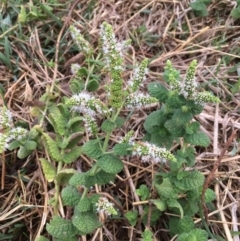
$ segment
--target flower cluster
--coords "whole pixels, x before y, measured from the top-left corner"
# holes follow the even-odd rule
[[[79,69],[81,68],[79,64],[75,63],[71,65],[71,71],[73,75],[76,75],[77,74]]]
[[[142,84],[146,79],[146,74],[148,73],[148,69],[147,67],[148,63],[148,59],[145,58],[138,67],[136,67],[134,71],[133,76],[128,82],[128,87],[130,91],[130,93],[133,93],[137,91]]]
[[[83,119],[83,120],[85,123],[86,130],[87,130],[89,134],[96,135],[98,132],[98,126],[95,119],[93,117],[86,115],[85,115]]]
[[[179,79],[179,72],[173,68],[172,64],[170,60],[167,60],[166,65],[164,68],[165,70],[164,74],[168,81],[170,86],[171,91],[174,93],[181,93],[182,87],[178,79]]]
[[[26,138],[28,131],[25,129],[21,127],[18,127],[10,129],[10,128],[13,124],[12,117],[12,113],[5,107],[1,107],[3,108],[0,108],[1,113],[0,120],[0,128],[3,133],[0,133],[0,153],[1,153],[7,149],[10,142],[13,141],[20,141]]]
[[[100,197],[98,200],[97,204],[96,202],[97,212],[100,213],[105,213],[109,216],[112,215],[116,215],[117,213],[118,212],[114,209],[113,204],[114,203],[109,202],[107,198],[103,197]]]
[[[12,123],[12,115],[10,111],[4,106],[5,107],[1,107],[0,110],[1,113],[0,118],[0,129],[3,129],[10,128]]]
[[[100,35],[102,47],[102,51],[104,55],[105,59],[106,65],[110,73],[111,82],[108,89],[109,89],[109,103],[112,107],[117,109],[121,107],[123,100],[124,95],[123,94],[123,82],[122,78],[123,66],[123,49],[124,45],[121,45],[123,44],[117,42],[116,38],[111,25],[105,22],[101,25]]]
[[[11,140],[16,140],[20,141],[26,138],[28,133],[29,132],[25,129],[21,127],[17,127],[12,129],[11,129],[8,134],[8,136],[6,140],[8,142],[13,141]]]
[[[175,156],[168,151],[164,148],[160,148],[153,144],[151,144],[147,142],[142,142],[140,143],[135,143],[133,146],[133,150],[132,155],[134,156],[138,156],[142,157],[142,161],[146,162],[150,161],[154,163],[165,162],[168,160],[169,161],[174,161],[175,163],[176,159]]]
[[[194,100],[196,104],[197,103],[201,105],[204,105],[204,103],[218,103],[220,102],[219,98],[213,95],[210,92],[204,91],[199,93],[195,96]]]
[[[71,33],[71,35],[73,39],[78,46],[79,50],[83,51],[85,55],[86,54],[87,55],[93,51],[91,50],[89,42],[86,40],[85,39],[77,28],[73,26],[69,26],[71,27],[69,28]]]
[[[72,107],[73,110],[80,113],[85,114],[89,116],[94,116],[98,113],[102,115],[107,116],[111,113],[111,109],[109,109],[106,107],[98,100],[93,96],[88,93],[89,92],[84,91],[82,92],[74,95],[65,102],[66,106]]]
[[[134,144],[132,136],[133,135],[133,131],[132,130],[130,131],[123,137],[121,137],[120,143],[126,143],[131,145]]]
[[[143,106],[147,107],[147,105],[149,105],[153,103],[158,103],[158,99],[154,97],[152,97],[148,95],[144,95],[143,93],[134,93],[128,96],[127,95],[126,102],[126,107],[131,109],[131,108],[135,107],[136,108],[141,108]]]
[[[182,90],[182,92],[183,96],[187,99],[194,99],[194,98],[196,95],[196,89],[197,85],[195,79],[195,73],[197,65],[197,61],[195,60],[193,60],[190,64],[189,68],[188,68],[184,83]]]

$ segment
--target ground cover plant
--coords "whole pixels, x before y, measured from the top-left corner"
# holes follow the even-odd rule
[[[0,137],[1,169],[1,218],[0,240],[177,240],[235,240],[238,236],[238,157],[238,98],[239,86],[238,67],[239,51],[237,39],[238,4],[227,1],[172,1],[135,1],[131,3],[127,1],[108,2],[94,1],[13,1],[2,1],[0,45],[1,91],[1,133]]]

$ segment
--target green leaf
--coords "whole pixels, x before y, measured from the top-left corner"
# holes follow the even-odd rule
[[[17,140],[16,140],[12,142],[8,144],[8,145],[7,149],[11,151],[15,149],[16,149],[21,146],[21,143]]]
[[[47,159],[42,158],[38,159],[40,160],[43,171],[44,174],[46,179],[48,182],[52,182],[56,176],[56,169],[53,164],[46,160]]]
[[[183,110],[177,109],[179,110],[175,110],[173,115],[172,119],[178,126],[183,125],[185,126],[191,119],[192,121],[193,115],[191,113],[182,111]]]
[[[167,209],[167,205],[166,202],[163,201],[159,199],[154,199],[156,200],[152,199],[151,200],[151,201],[157,208],[158,209],[163,212],[164,211]]]
[[[208,234],[205,230],[199,229],[194,229],[188,232],[189,233],[184,233],[180,235],[179,234],[178,241],[193,241],[191,240],[198,241],[207,241],[208,239]]]
[[[108,173],[116,174],[120,172],[123,168],[123,164],[121,160],[117,157],[111,154],[103,154],[97,161],[97,165],[104,171]]]
[[[200,127],[200,124],[199,123],[195,121],[196,122],[193,122],[186,126],[186,133],[191,135],[192,134],[198,131]]]
[[[74,130],[78,128],[78,132],[79,130],[79,126],[83,123],[82,118],[83,117],[76,116],[78,117],[71,118],[68,122],[66,126],[69,130],[74,129]]]
[[[230,15],[234,18],[238,19],[239,17],[240,19],[240,6],[236,7],[238,8],[233,9]]]
[[[77,75],[80,76],[88,77],[88,70],[84,67],[82,67],[78,69]]]
[[[162,183],[161,184],[157,184],[155,181],[154,184],[155,182],[155,187],[159,195],[163,200],[172,199],[177,199],[178,195],[178,194],[175,190],[170,180],[170,178],[164,178]]]
[[[66,187],[62,189],[61,195],[62,199],[64,205],[69,206],[71,206],[72,207],[77,205],[81,197],[81,196],[77,188],[69,185],[69,186]]]
[[[148,90],[151,96],[156,98],[161,102],[165,103],[165,102],[168,97],[168,91],[164,86],[157,82],[153,82],[155,83],[150,83],[148,86]]]
[[[21,159],[23,159],[30,155],[32,152],[33,151],[29,151],[25,146],[20,146],[20,148],[17,153],[17,157]]]
[[[79,142],[82,138],[83,137],[83,133],[81,132],[77,132],[79,133],[74,133],[69,137],[67,141],[67,145],[62,147],[64,149],[71,149],[75,147]]]
[[[100,170],[102,171],[97,172],[94,177],[94,180],[96,184],[101,185],[107,184],[111,181],[114,181],[115,177],[115,174],[104,172],[106,171]]]
[[[59,185],[67,185],[71,177],[76,173],[78,172],[74,169],[70,168],[65,168],[63,169],[59,172],[58,173],[56,177],[56,179]]]
[[[171,200],[167,200],[167,206],[170,208],[177,208],[179,210],[181,218],[182,218],[184,214],[183,209],[179,202],[175,199],[169,199]]]
[[[95,159],[99,158],[102,154],[102,151],[100,145],[99,140],[91,140],[87,142],[82,146],[82,149],[83,153],[87,155],[89,157]]]
[[[59,239],[76,236],[77,232],[76,228],[75,228],[70,220],[66,220],[58,216],[55,216],[50,222],[50,223],[46,225],[46,228],[49,234],[53,236],[55,238],[59,238]]]
[[[85,234],[87,234],[92,233],[95,229],[100,227],[102,225],[98,220],[98,218],[96,214],[92,212],[88,211],[89,212],[80,212],[74,213],[74,215],[72,221],[73,225],[80,231]]]
[[[83,197],[78,203],[75,208],[76,211],[79,212],[84,212],[91,211],[93,208],[90,198],[86,197]]]
[[[187,232],[185,233],[189,232],[194,229],[194,223],[192,218],[188,216],[185,216],[183,217],[179,220],[178,227],[179,232],[182,233]]]
[[[57,145],[57,144],[48,134],[44,133],[42,135],[44,142],[44,144],[50,156],[56,161],[60,161],[62,158],[60,154],[60,151]]]
[[[48,241],[50,240],[42,236],[40,236],[36,238],[35,241]]]
[[[140,185],[139,189],[136,189],[136,191],[137,195],[141,197],[141,200],[147,200],[150,196],[149,188],[145,185],[143,184],[141,185]]]
[[[99,83],[97,79],[92,79],[88,82],[87,87],[87,91],[91,92],[96,91],[99,87]]]
[[[124,215],[130,224],[131,226],[135,226],[137,222],[138,215],[138,211],[136,210],[132,210],[134,211],[129,211],[124,214],[126,215]]]
[[[195,2],[191,2],[190,5],[190,6],[193,10],[200,11],[206,10],[206,6],[203,2],[199,1],[193,1]]]
[[[153,241],[153,234],[150,230],[146,228],[142,234],[141,235],[143,239],[143,241]]]
[[[30,151],[32,151],[36,149],[37,145],[38,144],[34,141],[28,140],[26,140],[24,144],[25,147]]]
[[[214,191],[213,190],[208,188],[205,193],[205,195],[204,199],[205,203],[208,203],[214,201],[216,199],[216,195]]]
[[[61,113],[59,109],[56,105],[54,105],[49,108],[50,115],[49,113],[49,119],[51,120],[51,124],[52,124],[55,131],[55,133],[57,133],[62,136],[64,136],[66,131],[67,120],[66,119]]]
[[[85,87],[83,79],[80,77],[74,77],[76,78],[72,78],[69,84],[70,85],[70,89],[72,93],[73,94],[77,94],[83,91]]]
[[[148,205],[144,207],[144,213],[142,222],[145,226],[148,225],[149,221],[149,214],[150,216],[150,226],[152,226],[156,225],[157,222],[162,214],[163,213],[154,206],[152,206],[151,211]]]
[[[183,136],[185,132],[185,128],[183,124],[178,123],[176,119],[171,119],[166,122],[165,121],[164,127],[173,135],[177,137],[179,137]]]
[[[74,148],[69,152],[65,154],[64,154],[63,158],[63,162],[67,164],[69,164],[77,160],[77,159],[82,153],[82,149],[80,147],[76,147]]]
[[[118,116],[115,121],[116,126],[118,127],[122,127],[124,125],[125,121],[124,119]]]
[[[147,132],[152,133],[156,133],[156,132],[165,121],[167,121],[167,115],[166,117],[163,110],[159,110],[157,111],[153,111],[145,120],[144,124],[144,128]]]
[[[112,132],[115,128],[116,130],[116,126],[115,122],[113,122],[108,119],[107,119],[102,123],[101,127],[102,131],[107,132]]]
[[[77,187],[83,185],[88,188],[89,188],[95,184],[93,178],[90,179],[88,175],[88,173],[78,173],[74,174],[71,178],[70,177],[69,184],[74,186]]]
[[[131,153],[131,146],[129,144],[125,143],[118,143],[120,144],[116,144],[113,148],[113,149],[114,154],[121,156],[125,156]]]
[[[186,190],[184,191],[190,190],[201,187],[203,185],[204,181],[204,175],[200,172],[195,170],[193,171],[183,171],[180,173],[179,173],[177,177],[172,177],[172,180],[176,186],[177,187],[181,189],[182,190]]]
[[[186,134],[184,137],[185,141],[186,142],[187,142],[193,145],[198,146],[206,147],[210,145],[211,142],[208,136],[204,133],[200,131],[195,133],[194,133],[191,135]]]

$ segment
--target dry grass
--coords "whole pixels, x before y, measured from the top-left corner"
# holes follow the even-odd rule
[[[189,0],[142,0],[96,1],[95,6],[89,11],[90,0],[81,1],[71,1],[64,9],[56,8],[55,12],[66,24],[75,23],[89,38],[94,46],[97,46],[100,25],[103,21],[107,21],[114,26],[117,37],[121,40],[130,38],[134,41],[130,56],[126,56],[129,64],[133,64],[145,57],[152,59],[148,81],[162,81],[163,68],[167,59],[171,59],[175,67],[184,74],[189,63],[196,58],[198,62],[197,79],[202,86],[218,95],[222,102],[218,105],[206,106],[203,113],[196,117],[202,125],[202,129],[208,134],[212,141],[212,145],[207,150],[199,149],[196,157],[197,163],[195,167],[207,176],[228,138],[235,129],[240,129],[239,118],[239,112],[240,98],[238,93],[232,93],[231,88],[240,79],[236,70],[231,71],[238,63],[240,58],[239,39],[240,27],[238,22],[229,15],[233,7],[232,1],[220,1],[216,0],[208,6],[209,17],[196,17],[189,7]],[[19,59],[11,58],[12,65],[18,65],[18,71],[15,76],[0,62],[0,82],[7,91],[4,98],[10,110],[14,112],[15,118],[29,123],[29,128],[37,122],[30,114],[30,105],[36,102],[46,89],[56,78],[65,86],[71,78],[69,69],[70,63],[77,61],[81,64],[85,60],[81,54],[77,55],[69,51],[72,41],[66,28],[61,30],[56,24],[51,25],[44,21],[39,21],[35,24],[23,27],[25,36],[24,40],[12,38],[12,50]],[[35,153],[24,160],[19,160],[14,152],[1,155],[0,169],[1,173],[0,208],[0,232],[7,234],[11,228],[14,235],[11,240],[34,240],[37,234],[44,234],[44,228],[46,223],[52,215],[52,209],[48,207],[48,201],[51,197],[53,191],[44,178],[38,159],[43,153]],[[231,231],[238,231],[240,223],[239,212],[240,158],[237,135],[215,174],[215,181],[211,184],[217,195],[215,210],[209,214],[209,220],[212,232],[221,236],[230,241],[236,241],[240,238],[232,238]],[[134,161],[124,160],[124,171],[118,175],[115,185],[103,187],[97,191],[117,196],[121,202],[124,211],[135,209],[142,213],[143,207],[135,190],[141,183],[147,183],[150,187],[152,178],[158,167],[144,164],[135,159]],[[131,227],[126,220],[110,220],[92,235],[88,236],[87,240],[95,241],[99,240],[140,240],[140,235],[142,228],[140,224],[135,228]],[[135,112],[132,117],[129,126],[117,133],[115,138],[122,135],[126,129],[134,129],[140,138],[143,132],[141,125],[148,112],[144,111]],[[170,239],[164,223],[169,214],[165,214],[164,218],[160,220],[153,230],[156,240],[166,241]],[[42,49],[50,45],[54,51],[48,54]],[[52,59],[58,63],[55,68],[46,64]],[[23,227],[15,226],[21,222]],[[196,223],[202,221],[196,218]],[[75,7],[71,8],[75,2]]]

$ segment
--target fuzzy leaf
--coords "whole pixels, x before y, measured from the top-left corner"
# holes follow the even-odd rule
[[[69,130],[75,130],[72,132],[79,132],[80,127],[83,122],[82,119],[82,117],[76,116],[78,117],[71,118],[68,122],[66,126]]]
[[[87,86],[87,90],[90,92],[96,91],[99,87],[99,83],[98,80],[94,79],[92,79],[88,82]]]
[[[169,178],[164,178],[162,183],[160,184],[156,184],[155,182],[155,186],[157,191],[159,195],[163,200],[172,199],[177,199],[178,195],[178,194],[175,190]]]
[[[150,83],[148,86],[148,90],[151,96],[156,98],[160,101],[158,102],[164,102],[165,104],[165,102],[168,97],[168,91],[164,86],[157,82],[153,82],[155,83]]]
[[[60,161],[62,158],[60,154],[60,151],[57,145],[57,144],[48,134],[44,133],[41,135],[43,136],[44,144],[47,150],[48,151],[50,156],[56,161]]]
[[[76,173],[78,172],[74,169],[70,168],[65,168],[63,169],[57,174],[56,179],[60,186],[61,185],[67,185],[71,177]]]
[[[157,208],[158,209],[161,211],[165,211],[167,208],[166,202],[163,201],[159,199],[155,199],[155,200],[152,199],[151,201]]]
[[[204,181],[204,176],[201,172],[197,171],[183,171],[179,173],[177,177],[173,177],[172,179],[176,187],[180,188],[180,189],[185,191],[190,190],[201,187],[203,185]]]
[[[87,142],[82,146],[82,150],[84,154],[85,154],[89,157],[95,159],[99,158],[102,154],[102,152],[99,141],[97,140],[91,140]]]
[[[204,133],[200,131],[198,132],[197,132],[191,135],[185,135],[184,137],[185,141],[193,145],[198,146],[206,147],[210,145],[211,142],[208,136]]]
[[[49,234],[51,235],[55,238],[63,239],[64,238],[76,236],[77,232],[76,228],[75,228],[70,220],[66,220],[58,216],[55,216],[50,222],[50,223],[46,225],[46,228]]]
[[[21,146],[21,143],[18,141],[16,140],[10,143],[9,144],[7,148],[7,149],[11,151],[15,149],[16,149]]]
[[[113,122],[107,119],[102,123],[101,127],[102,131],[106,132],[110,132],[114,130],[116,128],[116,124]]]
[[[130,224],[131,226],[135,226],[137,222],[138,212],[137,210],[132,210],[134,211],[129,211],[124,214],[126,215],[124,215]]]
[[[185,128],[183,124],[178,123],[176,119],[171,119],[167,121],[164,125],[165,128],[173,135],[177,137],[179,137],[183,136],[185,132]]]
[[[191,135],[192,134],[198,131],[200,127],[200,124],[197,122],[195,121],[186,126],[186,133]]]
[[[208,188],[206,191],[205,196],[205,200],[204,198],[206,204],[207,203],[214,201],[216,199],[216,195],[214,191],[213,190]]]
[[[183,110],[177,109],[179,110],[174,111],[174,114],[172,118],[174,122],[178,125],[186,125],[193,117],[193,115],[191,113],[182,111]]]
[[[80,231],[85,234],[87,234],[92,233],[95,229],[100,227],[102,225],[98,220],[98,218],[96,214],[92,212],[88,211],[89,212],[82,212],[74,214],[72,221],[73,225]]]
[[[107,184],[111,181],[114,181],[115,177],[115,174],[105,172],[105,171],[102,170],[97,173],[96,174],[94,177],[95,183],[99,185],[102,185]]]
[[[71,149],[75,147],[79,142],[82,138],[83,134],[82,132],[80,132],[72,134],[69,138],[70,140],[67,145],[64,149]]]
[[[40,160],[41,164],[45,177],[48,182],[52,182],[56,176],[56,168],[53,166],[54,165],[45,159],[43,158],[38,159]]]
[[[64,135],[66,131],[66,127],[67,121],[61,113],[57,106],[55,105],[54,105],[50,107],[49,112],[50,112],[49,117],[56,133],[60,134],[61,136],[65,136]]]
[[[22,146],[20,146],[20,148],[17,153],[17,157],[21,159],[23,159],[30,155],[32,152],[33,151],[30,151],[26,148],[28,147]]]
[[[90,198],[86,197],[85,197],[80,200],[79,201],[76,206],[75,209],[78,212],[82,212],[91,211],[93,208]]]
[[[69,185],[67,186],[66,187],[62,189],[61,195],[62,199],[64,205],[69,206],[71,206],[72,207],[77,205],[81,197],[81,196],[77,188]]]
[[[108,173],[116,174],[120,172],[123,168],[123,164],[121,160],[117,157],[111,154],[105,154],[99,158],[97,162],[97,165],[104,171]]]
[[[147,132],[151,133],[155,133],[160,127],[167,119],[167,117],[165,115],[163,110],[159,110],[157,111],[153,111],[146,119],[144,123],[144,127]]]
[[[34,141],[28,140],[26,140],[24,144],[25,147],[30,151],[32,151],[36,149],[37,145],[38,144]]]
[[[146,228],[142,234],[141,235],[143,239],[143,241],[152,241],[153,239],[153,234],[150,230]]]
[[[34,240],[37,241],[48,241],[50,240],[42,236],[39,236],[39,237]]]
[[[192,230],[188,233],[184,233],[180,235],[179,234],[178,241],[193,241],[191,240],[198,241],[207,241],[208,239],[208,234],[205,230],[199,229],[194,229]]]
[[[170,208],[177,208],[179,210],[181,218],[183,217],[184,213],[183,214],[183,209],[179,202],[175,199],[171,199],[167,201],[167,206]]]
[[[122,118],[118,116],[115,121],[116,126],[119,127],[123,126],[125,122],[126,121]]]
[[[194,223],[192,218],[188,216],[185,216],[183,217],[179,220],[178,227],[179,232],[182,233],[187,232],[185,233],[192,231],[190,230],[194,229]]]
[[[131,147],[129,144],[125,143],[118,143],[120,144],[116,144],[113,148],[114,155],[115,154],[121,156],[125,156],[131,153],[131,150],[128,150],[132,148]]]
[[[147,200],[149,198],[150,194],[149,189],[146,185],[142,184],[143,185],[140,185],[139,189],[136,189],[136,194],[141,197],[141,200]]]
[[[63,158],[63,162],[67,164],[69,164],[77,160],[77,159],[82,153],[82,151],[80,147],[76,147],[74,148],[69,152],[65,154],[64,154]]]
[[[88,188],[90,188],[90,187],[95,185],[95,181],[94,178],[88,175],[89,173],[90,172],[86,172],[84,173],[77,173],[72,176],[69,181],[69,184],[74,186],[77,187],[83,185]]]

